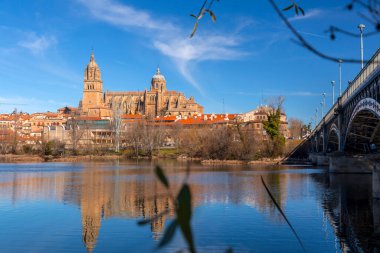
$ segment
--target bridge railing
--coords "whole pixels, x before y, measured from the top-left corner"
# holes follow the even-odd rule
[[[370,77],[379,67],[380,69],[380,47],[367,63],[364,67],[346,89],[341,96],[340,101],[342,105],[349,101],[352,95],[364,84],[368,77]],[[335,112],[338,107],[338,104],[339,98],[325,115],[324,117],[314,129],[312,134],[317,131],[322,127],[324,121],[328,122],[334,115]]]
[[[364,82],[376,69],[379,65],[380,57],[380,47],[367,63],[365,66],[347,88],[343,94],[341,100],[342,104],[344,104],[350,97]]]

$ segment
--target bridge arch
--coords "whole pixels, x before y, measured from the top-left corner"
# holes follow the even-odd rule
[[[341,136],[339,128],[337,127],[335,123],[334,122],[331,126],[329,131],[328,134],[326,151],[329,152],[340,151],[341,143]]]
[[[368,152],[374,147],[373,144],[377,147],[380,147],[380,104],[375,100],[371,98],[364,98],[359,101],[354,108],[348,124],[346,130],[344,141],[344,151],[351,153],[364,153]]]

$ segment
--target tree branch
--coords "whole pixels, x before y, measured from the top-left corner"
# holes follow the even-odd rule
[[[360,63],[361,61],[362,60],[354,59],[350,59],[330,56],[326,54],[321,52],[314,47],[308,42],[304,39],[302,35],[296,30],[282,12],[274,1],[275,0],[268,0],[278,15],[289,29],[302,45],[302,46],[310,51],[316,55],[324,59],[336,62],[338,62],[341,60],[345,62],[354,63]]]

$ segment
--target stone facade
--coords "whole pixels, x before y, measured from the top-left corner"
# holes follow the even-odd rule
[[[269,113],[274,109],[269,106],[259,106],[254,110],[238,115],[238,121],[244,123],[245,123],[245,125],[253,130],[259,134],[266,135],[263,122],[267,121],[268,117],[268,113]],[[289,134],[288,132],[287,125],[287,118],[285,113],[281,111],[280,120],[280,132],[283,136],[287,138]]]
[[[193,97],[187,99],[184,94],[180,92],[167,90],[166,85],[166,79],[161,73],[159,67],[151,81],[150,90],[141,91],[119,91],[121,92],[109,91],[103,93],[102,88],[102,84],[100,69],[95,61],[94,54],[92,54],[88,65],[85,70],[83,98],[79,105],[80,114],[87,116],[106,118],[112,116],[113,112],[118,111],[122,114],[137,114],[155,117],[165,115],[171,115],[192,116],[196,114],[203,113],[203,107],[195,102]]]

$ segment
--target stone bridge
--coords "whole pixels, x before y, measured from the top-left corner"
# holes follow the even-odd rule
[[[377,51],[343,93],[332,107],[326,114],[313,131],[308,140],[310,142],[311,152],[318,153],[330,153],[339,151],[350,154],[361,154],[376,150],[376,148],[380,148],[380,48]]]

